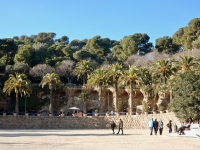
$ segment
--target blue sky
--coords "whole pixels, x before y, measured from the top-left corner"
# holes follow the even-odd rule
[[[200,18],[200,0],[131,0],[31,0],[1,0],[0,3],[0,38],[11,38],[14,36],[29,35],[35,35],[41,32],[52,32],[56,33],[56,38],[59,38],[64,35],[68,36],[70,41],[74,39],[78,39],[81,40],[86,38],[89,39],[99,34],[103,38],[107,37],[113,40],[119,40],[126,36],[136,33],[147,33],[150,37],[150,42],[155,43],[155,39],[165,36],[171,36],[181,27],[187,26],[188,22],[194,18]]]

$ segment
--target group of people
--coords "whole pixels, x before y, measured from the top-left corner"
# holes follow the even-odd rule
[[[121,133],[120,132],[121,129],[122,134],[123,136],[123,123],[122,119],[120,119],[118,127],[119,127],[118,130],[117,134]],[[113,132],[114,135],[115,133],[114,128],[115,130],[116,125],[114,121],[112,121],[111,124],[111,128]]]
[[[155,133],[156,136],[158,131],[159,129],[159,134],[162,135],[163,129],[164,124],[163,123],[161,119],[158,123],[157,119],[153,120],[153,118],[149,121],[148,126],[150,129],[150,135],[154,134],[153,133],[153,129]],[[172,131],[172,128],[171,119],[168,124],[169,124],[169,133],[173,132]]]
[[[29,116],[36,116],[37,115],[34,110],[29,110]]]
[[[148,126],[150,129],[150,135],[153,135],[153,129],[156,136],[158,131],[159,129],[159,134],[162,135],[164,124],[162,121],[162,120],[157,121],[157,119],[153,120],[153,118],[148,122]],[[178,135],[182,135],[186,134],[184,132],[185,129],[190,128],[191,124],[192,121],[190,120],[185,123],[187,124],[182,123],[182,126],[176,131],[180,134]],[[120,119],[118,127],[118,131],[117,134],[121,133],[120,132],[121,130],[123,136],[123,123],[122,119]],[[168,127],[169,131],[170,134],[172,131],[172,120],[169,120],[169,121],[166,126]],[[116,125],[114,121],[112,121],[111,124],[111,128],[113,132],[113,134],[115,134],[115,130],[114,132]],[[200,136],[199,134],[198,136]]]
[[[156,120],[158,119],[153,120],[153,118],[149,121],[148,125],[150,129],[150,135],[154,134],[153,133],[153,129],[155,133],[156,136],[158,131],[159,129],[159,134],[162,135],[163,129],[164,124],[163,124],[162,120],[158,121]],[[118,127],[118,131],[117,134],[121,133],[119,132],[121,131],[123,135],[123,123],[122,119],[120,119]],[[172,131],[172,122],[171,119],[167,125],[169,129],[169,133],[173,132]],[[115,130],[116,125],[114,121],[112,121],[111,124],[111,128],[113,132],[114,135],[115,133],[114,128]]]

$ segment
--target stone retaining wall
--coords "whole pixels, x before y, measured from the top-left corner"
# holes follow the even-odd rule
[[[150,119],[153,118],[158,120],[162,119],[164,123],[165,128],[169,120],[171,120],[179,126],[180,126],[180,121],[175,117],[174,113],[170,112],[170,113],[157,114],[141,115],[123,115],[118,117],[116,116],[102,116],[94,117],[96,116],[78,117],[73,117],[69,116],[59,117],[55,116],[51,117],[47,116],[14,116],[10,115],[6,116],[0,116],[0,129],[109,129],[110,127],[110,122],[114,120],[117,125],[118,123],[120,118],[123,120],[124,124],[124,129],[144,129],[148,128],[147,124]]]

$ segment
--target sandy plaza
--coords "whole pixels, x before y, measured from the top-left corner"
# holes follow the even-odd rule
[[[124,130],[124,135],[119,134],[119,135],[115,134],[113,135],[111,130],[107,129],[103,129],[101,130],[0,130],[0,150],[61,150],[93,150],[91,149],[100,150],[133,150],[131,149],[140,150],[170,150],[168,149],[175,150],[195,150],[200,148],[200,138],[195,138],[189,137],[179,136],[175,133],[171,133],[171,135],[167,134],[166,130],[162,136],[158,135],[154,135],[150,136],[149,134],[149,130],[145,129],[146,130],[130,129]],[[114,131],[117,132],[117,130]]]

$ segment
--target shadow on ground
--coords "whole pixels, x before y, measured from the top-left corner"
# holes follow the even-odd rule
[[[120,134],[47,134],[33,133],[35,134],[31,133],[22,133],[24,134],[18,133],[16,133],[12,134],[14,133],[6,134],[2,134],[1,132],[0,136],[3,137],[16,137],[31,136],[123,136],[138,135],[143,135],[141,134],[122,134],[124,135]]]

